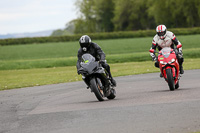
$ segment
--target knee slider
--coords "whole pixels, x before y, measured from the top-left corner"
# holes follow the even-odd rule
[[[183,57],[179,59],[181,60],[179,61],[184,62],[184,58]]]

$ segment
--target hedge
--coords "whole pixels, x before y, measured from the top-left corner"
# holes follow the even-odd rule
[[[77,35],[59,36],[55,37],[53,36],[45,37],[21,38],[4,39],[0,39],[0,45],[4,46],[7,45],[11,45],[28,44],[39,43],[56,42],[60,42],[75,41],[80,40],[78,39],[82,36],[79,34],[75,34]],[[101,40],[108,39],[127,38],[146,37],[154,36],[155,34],[155,30],[139,30],[137,31],[127,31],[113,32],[95,33],[88,33],[89,36],[94,40],[94,39]],[[196,34],[200,34],[200,27],[195,27],[193,28],[178,28],[168,29],[171,31],[176,35],[183,35]]]

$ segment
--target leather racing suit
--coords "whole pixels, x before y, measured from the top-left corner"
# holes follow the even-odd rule
[[[171,31],[166,31],[166,35],[164,39],[160,39],[160,37],[156,34],[153,39],[152,44],[152,45],[151,49],[155,49],[155,51],[157,47],[159,51],[163,48],[166,47],[170,47],[174,49],[174,45],[176,45],[181,44],[179,40],[176,37]],[[179,48],[178,51],[179,53],[177,57],[180,67],[180,71],[182,75],[183,73],[183,69],[182,65],[184,60],[182,52],[182,48]],[[155,67],[159,67],[159,62],[158,62],[154,53],[150,53],[150,54],[152,58],[155,62]]]
[[[116,82],[113,78],[111,74],[110,67],[105,61],[105,57],[106,57],[104,52],[102,50],[99,45],[93,42],[92,41],[89,47],[88,47],[87,51],[83,51],[83,50],[81,47],[78,51],[78,55],[77,56],[78,58],[76,68],[77,66],[77,70],[78,70],[82,67],[80,65],[82,56],[83,54],[88,53],[92,55],[94,58],[95,56],[95,60],[97,61],[100,61],[102,65],[103,68],[105,68],[109,75],[111,82],[114,86],[116,86]],[[104,62],[101,62],[102,61]]]

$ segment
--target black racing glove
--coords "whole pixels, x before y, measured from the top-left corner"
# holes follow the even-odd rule
[[[77,72],[79,76],[81,73],[81,69],[78,69]]]
[[[152,61],[157,61],[157,60],[156,56],[152,56]]]

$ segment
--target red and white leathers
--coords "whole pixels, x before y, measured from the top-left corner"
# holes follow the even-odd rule
[[[158,36],[158,34],[155,35],[152,42],[152,47],[150,48],[156,50],[157,47],[159,51],[163,48],[166,47],[172,47],[170,48],[174,49],[174,45],[182,44],[177,40],[177,39],[175,35],[170,31],[166,31],[166,32],[167,33],[162,36]],[[182,74],[184,73],[182,65],[184,61],[183,55],[182,52],[182,48],[180,48],[178,49],[179,53],[177,57],[180,67],[180,73]],[[155,64],[156,67],[159,67],[159,64],[156,57],[154,53],[150,53],[150,54],[152,58],[152,60],[156,61]],[[163,37],[164,35],[164,39]]]
[[[170,31],[166,31],[165,38],[163,39],[159,38],[161,37],[156,34],[153,39],[152,44],[152,45],[151,49],[155,49],[155,51],[157,47],[159,51],[163,48],[165,47],[169,47],[174,48],[174,44],[175,45],[181,44],[180,41],[178,41],[175,35]],[[155,56],[154,53],[150,53],[150,54],[152,57],[153,60]],[[179,52],[182,53],[182,48],[179,48]],[[179,55],[182,56],[182,54]]]

